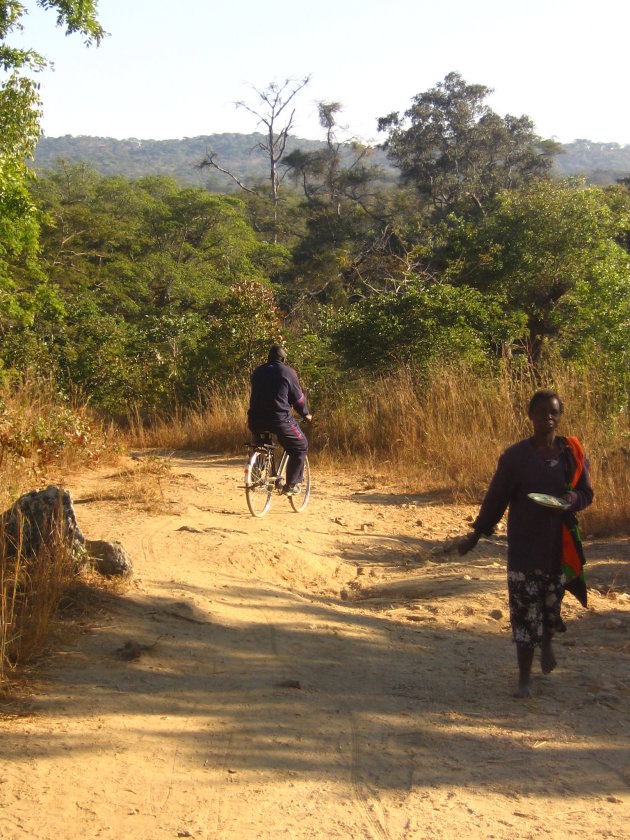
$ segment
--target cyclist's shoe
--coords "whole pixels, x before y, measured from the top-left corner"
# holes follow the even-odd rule
[[[291,485],[287,483],[283,488],[282,493],[287,496],[293,496],[298,495],[301,491],[301,484],[295,484]]]

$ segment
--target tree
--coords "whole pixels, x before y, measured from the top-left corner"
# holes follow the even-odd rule
[[[461,221],[451,232],[445,276],[453,284],[470,286],[493,297],[503,297],[508,310],[522,312],[527,320],[527,331],[523,346],[528,356],[536,363],[545,344],[557,339],[559,334],[569,332],[576,332],[570,344],[575,348],[581,337],[586,338],[586,321],[591,340],[597,333],[596,319],[565,320],[570,311],[583,312],[590,293],[591,305],[596,307],[595,298],[611,300],[615,296],[603,291],[608,282],[628,288],[628,254],[617,241],[627,229],[630,216],[630,201],[620,188],[615,192],[573,181],[559,182],[541,181],[516,190],[506,191],[500,194],[479,223]],[[611,329],[614,307],[606,309],[606,321]],[[617,316],[623,320],[628,316],[625,309],[617,308]],[[575,306],[566,306],[572,298]]]
[[[337,115],[342,109],[341,103],[320,101],[318,105],[319,121],[326,134],[324,148],[313,151],[296,150],[285,156],[282,162],[297,183],[301,185],[305,197],[309,204],[325,205],[338,216],[342,215],[343,204],[359,204],[368,212],[369,188],[381,174],[381,168],[365,166],[371,150],[367,147],[353,140],[342,142],[337,137]]]
[[[378,120],[378,129],[389,134],[383,146],[401,171],[405,182],[413,183],[421,197],[427,201],[435,218],[444,218],[452,213],[482,214],[486,203],[502,189],[514,187],[522,183],[547,177],[550,173],[553,155],[559,152],[559,145],[553,141],[543,140],[534,133],[534,125],[528,117],[499,116],[483,102],[492,91],[483,85],[468,85],[458,73],[450,73],[436,87],[415,96],[410,107],[401,118],[397,111]]]
[[[334,207],[339,216],[341,212],[341,200],[339,178],[341,163],[340,144],[337,140],[335,131],[336,123],[336,115],[341,109],[341,104],[337,102],[318,102],[319,123],[326,132],[326,144],[325,149],[307,152],[297,149],[284,157],[283,164],[296,182],[301,185],[306,200],[310,203],[323,202],[326,196],[330,205]]]
[[[273,293],[270,287],[258,282],[246,280],[232,286],[224,298],[214,301],[207,309],[207,333],[199,348],[199,354],[195,364],[199,384],[206,384],[213,379],[225,380],[226,376],[250,374],[254,368],[266,356],[270,344],[282,342],[281,325],[282,314],[275,303]]]
[[[285,249],[260,240],[249,223],[247,209],[236,196],[214,195],[200,188],[183,188],[170,178],[154,176],[132,181],[122,177],[104,178],[85,166],[61,164],[56,171],[41,176],[31,187],[41,215],[41,263],[50,288],[37,291],[38,309],[33,324],[0,347],[0,353],[9,361],[40,357],[61,383],[72,381],[97,405],[117,414],[130,402],[142,409],[163,409],[176,402],[185,404],[198,397],[198,389],[212,379],[239,371],[269,338],[261,310],[273,303],[269,280],[287,260]],[[255,331],[263,324],[262,340]]]
[[[279,171],[278,167],[285,153],[287,141],[294,122],[295,109],[291,110],[282,126],[278,128],[278,123],[300,90],[309,83],[311,77],[307,76],[299,80],[287,79],[282,83],[271,82],[266,89],[253,88],[258,97],[259,105],[251,105],[244,101],[236,102],[237,107],[244,108],[256,117],[259,123],[265,126],[265,138],[256,146],[268,156],[270,192],[273,220],[273,243],[277,242],[278,207],[280,184]],[[240,180],[216,163],[216,155],[209,151],[200,166],[211,166],[233,178],[239,186],[250,191]]]
[[[235,196],[213,195],[200,188],[183,188],[170,178],[155,175],[134,182],[122,177],[105,178],[82,165],[61,164],[57,170],[41,177],[32,189],[42,213],[42,262],[47,274],[67,294],[98,294],[101,307],[133,319],[153,310],[199,311],[206,303],[224,294],[229,286],[243,279],[266,281],[287,259],[282,247],[260,241],[250,224],[242,201]]]
[[[574,288],[567,293],[559,303],[557,313],[559,349],[563,357],[570,359],[579,366],[596,366],[601,372],[601,391],[607,395],[612,405],[627,406],[630,393],[630,266],[627,254],[610,242],[601,258],[586,276],[579,278]]]
[[[37,82],[27,73],[41,71],[47,63],[45,58],[32,49],[16,48],[7,42],[12,32],[22,29],[22,19],[27,9],[17,0],[0,0],[0,68],[5,75],[0,86],[0,329],[4,328],[7,317],[11,323],[24,309],[25,301],[18,302],[15,297],[19,292],[19,279],[24,273],[37,274],[38,230],[35,208],[30,198],[27,186],[29,177],[26,161],[32,157],[40,131],[40,102]],[[99,42],[105,34],[96,18],[96,0],[38,0],[39,7],[57,10],[57,25],[65,26],[67,33],[80,32],[86,35],[86,43]]]
[[[520,313],[506,313],[505,308],[475,289],[464,287],[460,288],[444,283],[427,284],[419,278],[398,291],[375,295],[353,305],[339,315],[332,333],[332,346],[351,366],[383,370],[394,370],[401,364],[428,365],[431,361],[464,358],[470,361],[482,361],[511,337],[522,334],[525,327]]]
[[[305,200],[300,210],[300,219],[305,225],[294,251],[294,273],[287,284],[292,292],[299,291],[303,296],[315,295],[321,300],[341,302],[353,290],[379,286],[392,239],[388,218],[384,210],[382,172],[380,167],[368,164],[371,149],[355,141],[342,142],[338,137],[337,117],[342,108],[340,102],[318,102],[320,124],[325,131],[325,146],[313,151],[298,149],[285,156],[283,163],[297,185],[301,186]]]

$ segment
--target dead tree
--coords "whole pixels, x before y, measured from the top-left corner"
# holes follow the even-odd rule
[[[273,223],[273,242],[277,242],[277,217],[280,183],[278,167],[285,153],[287,141],[293,124],[295,112],[294,108],[288,113],[288,108],[300,90],[308,84],[311,77],[307,76],[299,80],[287,79],[282,83],[271,82],[266,89],[253,88],[258,98],[258,103],[254,105],[241,101],[235,103],[237,107],[244,108],[257,118],[258,123],[265,126],[264,139],[254,147],[266,153],[269,163],[269,176]],[[218,165],[213,152],[208,152],[199,168],[210,166],[228,175],[243,189],[252,192],[232,173]],[[283,125],[278,130],[278,125],[284,114],[286,118]]]

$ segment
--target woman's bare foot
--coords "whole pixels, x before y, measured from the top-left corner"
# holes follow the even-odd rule
[[[512,695],[516,698],[531,698],[531,682],[527,682],[523,683],[519,681],[518,687],[517,691]]]

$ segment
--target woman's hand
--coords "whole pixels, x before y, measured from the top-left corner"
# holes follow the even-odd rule
[[[473,531],[457,543],[457,550],[460,555],[464,555],[476,546],[481,536],[479,532]]]
[[[575,505],[578,498],[578,494],[573,491],[568,491],[563,494],[563,498],[572,506]]]

